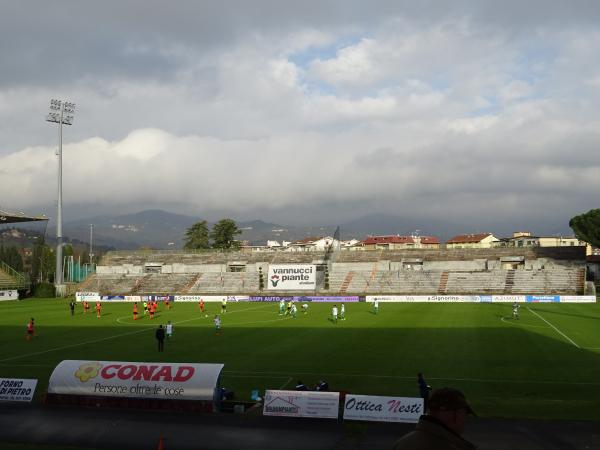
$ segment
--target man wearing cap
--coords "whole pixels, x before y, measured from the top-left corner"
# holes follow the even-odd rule
[[[427,450],[431,449],[440,450],[450,449],[459,450],[471,450],[477,447],[462,437],[464,431],[467,414],[475,415],[462,392],[453,388],[446,387],[432,391],[429,400],[429,413],[421,416],[415,430],[397,440],[393,448],[395,450]]]

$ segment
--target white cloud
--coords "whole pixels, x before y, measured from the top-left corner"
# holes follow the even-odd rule
[[[573,208],[593,207],[594,198],[589,193],[598,187],[600,104],[598,85],[600,64],[595,57],[600,37],[593,27],[578,27],[584,16],[572,21],[536,23],[533,13],[520,25],[462,5],[430,13],[360,6],[361,14],[322,15],[296,7],[297,16],[265,16],[241,4],[247,15],[237,17],[223,11],[234,25],[212,10],[201,18],[211,32],[196,30],[198,24],[181,15],[181,28],[167,26],[148,11],[139,12],[143,20],[132,24],[107,17],[107,29],[83,36],[78,47],[67,47],[74,63],[67,68],[29,60],[23,55],[44,54],[45,46],[38,40],[19,35],[13,54],[5,47],[0,52],[7,70],[0,76],[0,189],[12,193],[15,209],[54,204],[56,127],[44,121],[49,99],[58,96],[78,103],[74,125],[65,129],[65,202],[138,205],[140,210],[158,203],[189,204],[198,208],[251,213],[253,209],[294,211],[314,204],[315,211],[327,210],[333,204],[350,215],[391,208],[425,213],[477,217],[483,209],[491,217],[519,215],[553,205],[540,200],[540,192],[549,191]],[[555,205],[551,214],[566,215],[564,205]],[[50,80],[33,75],[46,72]]]

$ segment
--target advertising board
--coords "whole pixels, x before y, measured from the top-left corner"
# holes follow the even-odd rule
[[[267,282],[269,290],[316,290],[316,265],[304,264],[289,265],[269,265],[268,278]]]
[[[100,296],[98,292],[76,292],[75,297],[76,297],[76,301],[96,301],[100,300]]]
[[[53,370],[48,387],[48,394],[54,394],[114,397],[126,397],[150,399],[199,400],[214,400],[220,374],[224,364],[206,364],[151,362],[127,362],[103,361],[64,360]]]
[[[22,379],[0,378],[0,401],[14,401],[31,402],[34,394],[38,379]]]
[[[200,302],[200,300],[204,300],[204,302],[220,302],[224,300],[233,302],[244,301],[248,301],[250,297],[241,295],[197,295],[176,295],[172,298],[177,302]]]
[[[337,419],[339,408],[339,392],[296,391],[274,390],[266,390],[263,409],[263,415],[275,416],[294,417],[328,418]]]
[[[248,301],[253,302],[278,302],[282,300],[286,301],[303,302],[319,302],[340,303],[349,302],[347,303],[359,302],[359,296],[250,296]]]
[[[0,290],[0,301],[11,300],[18,300],[18,291],[16,290]]]
[[[417,423],[421,415],[424,414],[423,407],[423,398],[392,397],[357,395],[348,394],[345,399],[343,420],[354,420],[394,422]]]

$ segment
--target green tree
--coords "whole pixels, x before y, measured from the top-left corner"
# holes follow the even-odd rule
[[[54,250],[43,242],[34,246],[31,258],[31,279],[41,283],[46,282],[53,282],[56,265]]]
[[[235,240],[235,236],[241,234],[242,232],[237,226],[234,220],[230,219],[222,219],[213,226],[210,236],[213,241],[213,248],[224,249],[222,250],[235,249],[240,249],[240,241]]]
[[[580,240],[590,244],[595,247],[600,247],[600,209],[592,209],[586,213],[575,216],[569,221],[569,225],[573,230],[577,238]]]
[[[187,229],[184,241],[184,249],[209,249],[210,247],[208,226],[205,220],[196,223]]]
[[[23,260],[19,252],[15,246],[0,246],[0,260],[9,266],[13,269],[19,272],[23,272]]]

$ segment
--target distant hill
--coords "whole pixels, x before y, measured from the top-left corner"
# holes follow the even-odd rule
[[[193,224],[202,219],[198,217],[173,213],[154,209],[131,214],[119,215],[104,215],[68,222],[63,227],[63,236],[89,243],[90,224],[94,224],[94,244],[119,249],[137,249],[141,247],[148,247],[156,249],[182,249],[185,231]],[[480,232],[492,232],[498,237],[507,236],[517,229],[512,223],[496,224],[492,227],[481,224],[469,224],[415,217],[411,215],[398,215],[380,213],[368,215],[340,224],[341,239],[355,238],[362,239],[368,235],[388,235],[392,234],[409,235],[417,231],[419,235],[430,235],[438,237],[442,242],[457,234]],[[248,241],[253,245],[266,245],[267,240],[286,241],[294,241],[310,236],[333,235],[337,225],[289,226],[257,220],[236,221],[242,232],[240,239]],[[55,235],[55,230],[49,225],[47,234],[48,238]],[[544,230],[530,229],[532,233],[545,234]],[[569,235],[569,231],[565,230],[560,234]],[[208,221],[209,229],[215,224]]]

